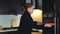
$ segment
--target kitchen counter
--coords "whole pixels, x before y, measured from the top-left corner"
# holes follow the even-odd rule
[[[0,32],[8,32],[13,31],[17,31],[19,29],[10,29],[8,30],[1,30]],[[36,29],[32,29],[33,32],[42,32],[42,30]]]
[[[17,31],[17,29],[10,29],[8,30],[1,30],[0,32],[8,32],[13,31]]]
[[[18,34],[17,30],[19,29],[7,29],[9,30],[4,30],[0,31],[0,34]],[[37,29],[33,29],[31,33],[34,34],[42,34],[42,30]]]

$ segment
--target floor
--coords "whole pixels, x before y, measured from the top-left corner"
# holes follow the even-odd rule
[[[32,34],[42,34],[42,32],[32,32]]]

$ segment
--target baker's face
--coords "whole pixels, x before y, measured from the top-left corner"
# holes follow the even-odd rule
[[[33,5],[30,10],[31,10],[31,13],[33,13],[34,7]]]
[[[34,9],[34,6],[33,6],[29,9],[29,13],[32,14]]]

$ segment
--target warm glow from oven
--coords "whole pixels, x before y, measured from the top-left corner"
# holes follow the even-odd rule
[[[42,22],[42,10],[36,9],[35,8],[32,15],[31,13],[31,15],[33,19],[33,21]]]

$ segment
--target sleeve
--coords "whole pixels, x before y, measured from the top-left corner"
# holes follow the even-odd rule
[[[34,23],[33,20],[27,15],[26,14],[25,19],[26,23],[31,27],[37,27],[36,23],[38,22]]]

